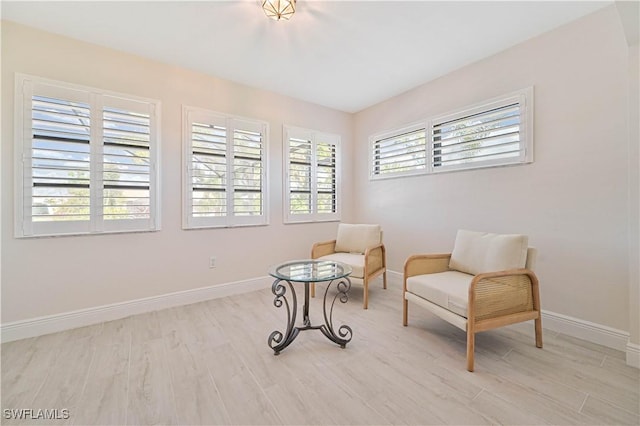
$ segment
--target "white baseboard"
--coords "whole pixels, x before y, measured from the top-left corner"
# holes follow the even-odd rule
[[[0,328],[1,342],[8,342],[47,334],[123,318],[134,315],[172,307],[186,305],[199,302],[268,288],[272,282],[271,278],[266,276],[258,278],[160,295],[69,312],[2,324]]]
[[[640,368],[640,346],[629,342],[629,333],[603,325],[553,312],[542,310],[542,320],[543,328],[549,330],[559,332],[577,338],[618,350],[626,352],[627,365]],[[388,271],[389,276],[402,283],[403,278],[403,274],[395,271]]]
[[[629,333],[603,325],[572,317],[561,314],[542,310],[542,323],[544,328],[611,348],[625,352],[629,338]]]
[[[626,346],[626,364],[633,367],[640,368],[640,345],[628,342]]]

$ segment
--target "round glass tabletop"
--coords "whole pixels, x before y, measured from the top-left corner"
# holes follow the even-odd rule
[[[270,269],[269,274],[276,278],[284,280],[300,282],[320,282],[329,281],[345,277],[352,273],[352,267],[339,262],[324,260],[297,260],[275,266]]]

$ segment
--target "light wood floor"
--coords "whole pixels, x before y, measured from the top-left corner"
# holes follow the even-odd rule
[[[369,311],[362,310],[362,288],[353,285],[348,303],[335,305],[334,325],[349,324],[354,330],[353,340],[343,349],[327,340],[319,331],[305,331],[277,357],[267,345],[267,336],[274,330],[284,331],[285,309],[273,307],[273,294],[268,290],[164,310],[64,332],[2,344],[2,424],[22,423],[6,417],[6,409],[68,409],[69,420],[21,422],[36,424],[400,424],[640,424],[639,370],[625,365],[624,353],[545,330],[543,350],[534,346],[533,324],[528,323],[479,334],[476,340],[476,372],[470,373],[465,370],[465,333],[411,304],[408,328],[401,325],[401,292],[396,281],[385,291],[377,281],[370,292]],[[314,325],[322,320],[320,300],[314,299],[310,312]]]

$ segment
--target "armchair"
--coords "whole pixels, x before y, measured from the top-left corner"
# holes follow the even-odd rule
[[[542,349],[542,328],[538,280],[533,270],[537,253],[536,249],[528,247],[528,238],[523,235],[503,235],[459,230],[457,235],[453,251],[449,254],[428,254],[411,256],[405,261],[403,287],[403,325],[408,326],[408,302],[421,306],[466,332],[467,336],[467,371],[474,371],[474,355],[475,333],[524,321],[535,320],[535,345]]]
[[[382,232],[379,225],[359,224],[348,224],[340,223],[338,227],[337,239],[329,241],[320,242],[313,245],[311,252],[311,259],[323,259],[337,261],[351,266],[353,271],[349,278],[354,283],[362,283],[364,287],[363,304],[363,309],[368,309],[368,297],[369,281],[383,274],[383,288],[387,289],[386,270],[386,255],[385,248],[382,242]],[[311,284],[311,295],[315,298],[315,284]]]

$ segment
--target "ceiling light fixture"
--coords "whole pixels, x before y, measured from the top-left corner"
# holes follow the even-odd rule
[[[282,20],[289,20],[295,12],[295,6],[296,0],[262,0],[262,7],[266,16],[277,21]]]

